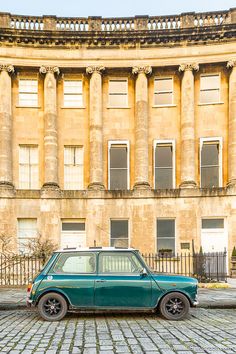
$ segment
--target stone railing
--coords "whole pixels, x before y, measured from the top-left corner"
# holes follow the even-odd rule
[[[76,18],[65,18],[53,16],[44,16],[40,17],[34,16],[28,16],[12,15],[8,13],[0,13],[0,28],[7,28],[11,29],[41,31],[45,30],[58,31],[82,31],[86,32],[91,31],[100,31],[104,32],[150,30],[148,31],[175,30],[183,28],[191,28],[213,26],[218,26],[226,24],[236,24],[236,8],[231,9],[226,11],[222,11],[201,13],[184,13],[180,15],[162,16],[136,16],[132,18],[128,17],[120,18],[104,18],[100,17]]]

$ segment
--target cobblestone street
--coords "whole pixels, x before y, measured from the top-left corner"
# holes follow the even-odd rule
[[[124,315],[98,314],[94,315],[70,314],[63,321],[52,323],[41,320],[35,311],[24,310],[0,312],[0,353],[45,353],[49,354],[58,353],[82,353],[86,354],[101,353],[155,353],[172,354],[177,353],[181,354],[198,353],[236,353],[236,310],[228,309],[192,309],[191,314],[185,321],[177,322],[163,320],[158,316],[146,314],[142,315],[122,314]]]

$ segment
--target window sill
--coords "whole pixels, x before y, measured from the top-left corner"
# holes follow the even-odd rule
[[[105,108],[110,109],[128,109],[132,108],[128,106],[124,107],[126,106],[122,107],[116,106],[117,107],[113,106],[108,106]]]
[[[62,109],[84,109],[87,107],[83,106],[69,106],[71,107],[64,106],[59,107]]]
[[[173,107],[177,107],[177,105],[175,104],[168,104],[164,105],[153,105],[152,108],[164,108]]]
[[[198,103],[198,106],[215,105],[221,105],[225,103],[223,102],[211,102],[209,103]]]
[[[19,105],[14,106],[17,108],[23,108],[38,109],[42,107],[40,106],[29,106]]]

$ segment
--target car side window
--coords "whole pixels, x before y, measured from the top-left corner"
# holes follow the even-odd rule
[[[140,272],[143,267],[142,265],[134,254],[130,252],[121,252],[113,253],[103,252],[105,253],[100,253],[99,258],[99,273],[123,274],[136,274],[140,273]]]
[[[59,257],[54,266],[52,270],[53,273],[62,274],[84,274],[95,273],[96,269],[96,255],[93,253],[77,252],[73,252],[75,253],[62,253]]]

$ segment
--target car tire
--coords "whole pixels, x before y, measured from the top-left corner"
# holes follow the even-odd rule
[[[180,320],[185,318],[189,312],[190,306],[189,301],[186,296],[180,293],[176,292],[172,292],[164,296],[160,303],[159,308],[161,314],[165,319],[170,320]]]
[[[68,310],[68,305],[66,301],[63,296],[57,293],[51,292],[50,292],[41,297],[38,303],[38,304],[37,308],[40,315],[44,320],[49,321],[60,321],[66,314]]]

